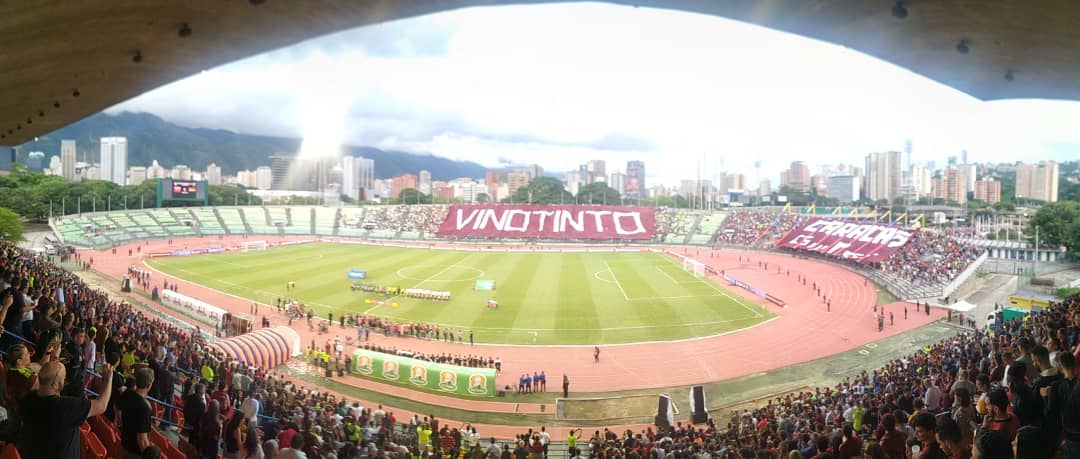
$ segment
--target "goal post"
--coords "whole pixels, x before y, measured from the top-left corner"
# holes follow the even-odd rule
[[[706,272],[705,264],[701,262],[688,257],[682,258],[683,264],[682,266],[684,271],[691,273],[696,277],[704,277]]]
[[[264,239],[259,241],[246,241],[242,242],[241,248],[242,252],[246,253],[252,250],[264,250],[268,248],[268,243]]]

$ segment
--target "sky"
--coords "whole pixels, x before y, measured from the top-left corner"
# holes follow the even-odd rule
[[[555,173],[572,169],[590,159],[606,159],[608,172],[625,169],[626,160],[644,160],[649,184],[674,184],[698,174],[712,179],[721,171],[746,174],[752,183],[769,178],[776,187],[780,171],[796,160],[809,161],[815,174],[821,164],[862,164],[868,151],[903,150],[907,138],[913,142],[912,161],[944,161],[966,149],[971,162],[1080,158],[1080,101],[1023,100],[985,102],[891,64],[839,46],[723,18],[666,10],[585,3],[472,8],[386,23],[333,34],[205,71],[112,107],[108,111],[146,111],[181,125],[227,129],[245,133],[306,138],[302,150],[315,153],[333,150],[341,143],[407,151],[473,161],[489,167],[534,162]]]

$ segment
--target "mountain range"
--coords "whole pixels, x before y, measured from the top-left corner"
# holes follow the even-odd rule
[[[29,152],[40,151],[45,153],[46,165],[51,156],[60,154],[61,139],[75,139],[79,161],[97,162],[100,155],[99,138],[119,135],[128,139],[128,166],[149,166],[154,159],[167,168],[183,163],[196,171],[202,171],[212,162],[220,166],[225,174],[234,174],[240,170],[253,170],[258,167],[270,165],[269,155],[281,153],[294,153],[300,150],[301,139],[244,134],[220,129],[192,128],[176,125],[152,114],[144,113],[121,112],[117,114],[99,113],[19,146],[17,160],[24,161]],[[406,173],[418,174],[420,170],[430,170],[433,180],[449,180],[460,177],[482,178],[488,168],[473,162],[452,160],[434,155],[382,150],[376,148],[359,146],[342,146],[343,153],[362,156],[374,160],[376,178],[389,178]]]

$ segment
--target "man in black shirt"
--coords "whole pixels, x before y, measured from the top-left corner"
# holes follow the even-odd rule
[[[127,456],[141,457],[142,451],[151,445],[150,436],[152,410],[149,401],[146,397],[154,381],[154,371],[149,368],[141,368],[135,371],[135,386],[133,390],[126,390],[116,405],[119,412],[118,418],[121,434],[121,444]]]
[[[154,398],[170,405],[174,404],[175,384],[175,377],[168,367],[168,362],[165,357],[163,349],[159,349],[156,353],[155,358],[149,362],[149,367],[154,371],[154,381],[149,395]],[[173,409],[166,405],[164,413],[164,419],[171,422]],[[165,428],[168,425],[163,423],[161,428]]]
[[[19,402],[19,411],[23,418],[22,438],[17,444],[22,457],[31,458],[52,458],[63,459],[80,457],[81,443],[79,430],[82,423],[89,417],[100,415],[105,411],[111,391],[112,368],[107,365],[103,367],[104,389],[98,398],[92,401],[77,397],[61,396],[60,392],[66,381],[66,370],[60,362],[54,360],[42,367],[38,375],[39,386],[36,392],[31,392]]]
[[[62,348],[60,359],[65,365],[68,378],[67,384],[62,390],[62,395],[77,397],[85,397],[86,375],[86,364],[84,355],[84,345],[86,342],[87,336],[84,329],[80,328],[74,328],[71,332],[71,340],[66,342]]]
[[[184,410],[185,425],[183,429],[188,435],[188,442],[194,445],[198,444],[198,435],[200,428],[200,421],[207,409],[204,383],[195,384],[193,393],[185,399]]]

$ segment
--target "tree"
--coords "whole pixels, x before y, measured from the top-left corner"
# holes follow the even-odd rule
[[[19,215],[7,208],[0,207],[0,240],[15,242],[23,241],[23,230]]]
[[[428,194],[425,194],[414,188],[406,188],[399,193],[396,199],[395,199],[390,202],[397,204],[432,204],[432,196]]]
[[[1065,246],[1068,251],[1067,256],[1071,259],[1080,260],[1080,203],[1069,201],[1045,204],[1039,209],[1029,222],[1029,227],[1037,227],[1040,242],[1044,244]],[[1035,231],[1028,231],[1029,237],[1034,243]]]
[[[490,196],[486,193],[480,193],[476,195],[476,202],[479,203],[487,203],[491,202]]]
[[[605,204],[614,205],[620,203],[620,195],[618,191],[610,187],[607,183],[601,182],[596,182],[580,187],[577,197],[577,202],[584,204]]]
[[[501,200],[505,203],[552,204],[557,204],[566,203],[570,204],[575,203],[575,197],[565,189],[561,181],[552,177],[545,177],[541,176],[533,179],[528,185],[518,188],[511,197]]]

